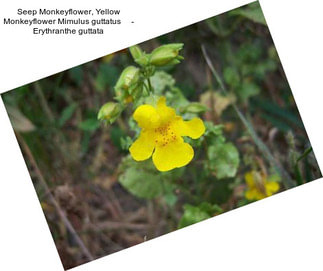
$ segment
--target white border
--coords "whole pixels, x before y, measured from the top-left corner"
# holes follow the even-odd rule
[[[181,230],[78,267],[73,270],[217,270],[322,270],[321,254],[323,241],[323,222],[321,214],[323,203],[322,190],[322,180],[318,180]],[[113,7],[123,7],[126,17],[132,15],[137,23],[130,28],[125,26],[102,38],[84,39],[81,44],[79,40],[69,39],[36,39],[17,29],[11,30],[5,29],[1,24],[1,92],[13,88],[128,46],[173,30],[228,10],[251,1],[231,1],[227,0],[199,1],[194,3],[164,0],[159,5],[158,1],[151,6],[151,1],[114,1]],[[0,207],[1,219],[0,247],[1,253],[0,270],[62,270],[63,269],[16,140],[2,102],[0,102]],[[289,1],[261,0],[261,4],[277,49],[319,163],[322,169],[323,156],[321,116],[323,112],[322,106],[321,79],[322,47],[320,0]],[[25,1],[11,1],[1,4],[0,15],[9,14],[18,6],[27,6]],[[57,7],[81,5],[65,1],[53,1],[49,6]],[[28,1],[28,6],[45,6],[42,0]],[[106,6],[106,2],[93,0],[86,5],[96,6],[100,4]]]
[[[62,264],[59,257],[36,193],[23,157],[16,139],[4,106],[1,98],[0,101],[0,122],[1,126],[0,135],[0,209],[1,216],[0,229],[0,256],[1,254],[0,269],[3,270],[63,270]]]

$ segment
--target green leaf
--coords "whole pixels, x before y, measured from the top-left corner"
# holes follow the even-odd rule
[[[169,105],[175,108],[180,112],[182,112],[185,107],[189,105],[189,102],[183,94],[181,90],[180,89],[176,87],[172,87],[170,91],[167,91],[166,96],[167,101]]]
[[[218,179],[229,178],[233,177],[236,175],[240,160],[239,158],[239,154],[235,146],[231,143],[227,143],[221,144],[219,143],[214,145],[210,145],[207,152],[211,169],[214,173]]]
[[[200,209],[212,216],[215,214],[223,212],[222,208],[216,204],[211,205],[210,203],[206,202],[202,202],[199,206]]]
[[[151,78],[151,83],[154,89],[156,95],[161,95],[165,89],[168,87],[170,88],[174,86],[175,82],[175,80],[172,76],[167,73],[163,71],[156,71],[154,75]]]
[[[158,175],[148,172],[147,172],[142,169],[132,167],[128,169],[125,173],[120,176],[119,181],[129,192],[138,197],[149,199],[159,196],[162,192],[162,188],[161,179]]]
[[[240,83],[240,77],[236,69],[235,69],[231,67],[226,67],[223,72],[223,76],[225,81],[229,86],[233,88],[238,86]]]
[[[246,80],[242,83],[241,88],[237,89],[238,91],[238,93],[237,93],[241,100],[245,102],[246,101],[251,97],[256,95],[260,93],[260,89],[259,86],[252,82]]]
[[[211,122],[207,121],[204,121],[205,128],[206,128],[205,132],[200,138],[196,139],[194,139],[186,138],[186,142],[193,146],[194,147],[201,147],[203,144],[203,142],[207,142],[208,146],[209,145],[220,143],[224,143],[225,139],[222,132],[223,126],[224,125],[215,125]]]
[[[205,135],[209,135],[211,134],[217,136],[222,136],[223,132],[222,133],[223,127],[223,125],[215,125],[211,122],[210,121],[206,121],[204,122],[206,129]]]
[[[132,144],[133,142],[132,138],[128,136],[124,137],[121,137],[120,142],[120,143],[122,150],[128,150]]]
[[[72,103],[72,104],[66,107],[62,112],[60,117],[58,121],[58,125],[61,127],[71,118],[75,111],[77,107],[77,103]]]
[[[211,217],[208,213],[202,210],[198,207],[193,206],[188,204],[184,205],[184,213],[179,222],[178,228],[182,228],[196,223],[202,221]]]
[[[164,200],[170,204],[174,201],[174,197],[172,195],[175,188],[175,184],[176,179],[180,178],[184,171],[183,169],[173,170],[169,172],[159,172],[155,167],[150,159],[145,161],[139,162],[134,161],[129,155],[128,157],[124,158],[120,165],[119,170],[121,173],[119,176],[119,181],[124,188],[132,194],[138,197],[148,199],[154,198],[163,195],[167,198]]]
[[[276,70],[277,66],[276,62],[274,60],[268,59],[263,61],[262,61],[254,66],[254,73],[257,78],[261,80],[263,80],[268,73],[268,72],[272,72]]]
[[[212,205],[208,202],[204,202],[197,206],[194,206],[189,204],[185,204],[184,207],[184,213],[179,222],[178,228],[182,228],[207,219],[217,214],[222,212],[222,209],[217,205],[216,204]]]
[[[100,122],[96,119],[88,119],[84,121],[80,123],[79,122],[78,128],[79,126],[79,129],[86,131],[93,131],[97,129],[100,125]]]

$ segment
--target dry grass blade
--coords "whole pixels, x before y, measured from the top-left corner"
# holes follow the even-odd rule
[[[94,258],[85,245],[75,230],[73,226],[56,200],[52,194],[42,174],[38,167],[38,166],[28,146],[20,135],[17,133],[17,137],[25,153],[29,159],[30,162],[34,168],[38,179],[44,188],[47,195],[48,195],[49,199],[55,208],[59,216],[66,227],[73,237],[75,241],[79,246],[81,249],[83,253],[88,259],[90,261],[94,260]]]

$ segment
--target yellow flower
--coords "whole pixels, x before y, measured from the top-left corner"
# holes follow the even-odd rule
[[[259,172],[255,171],[252,171],[245,174],[245,178],[248,188],[248,189],[245,194],[245,197],[249,200],[259,200],[272,195],[278,191],[280,187],[278,182],[274,181],[269,181],[262,176]]]
[[[135,111],[133,116],[141,129],[141,132],[139,137],[131,146],[129,150],[134,160],[141,161],[148,159],[151,155],[154,164],[159,171],[167,171],[187,165],[192,159],[194,155],[194,150],[189,144],[184,142],[182,136],[188,136],[194,139],[199,138],[205,131],[205,127],[202,120],[198,118],[194,118],[189,121],[183,121],[182,117],[178,116],[173,108],[166,106],[166,97],[160,97],[157,103],[157,108],[147,104],[139,106]]]

